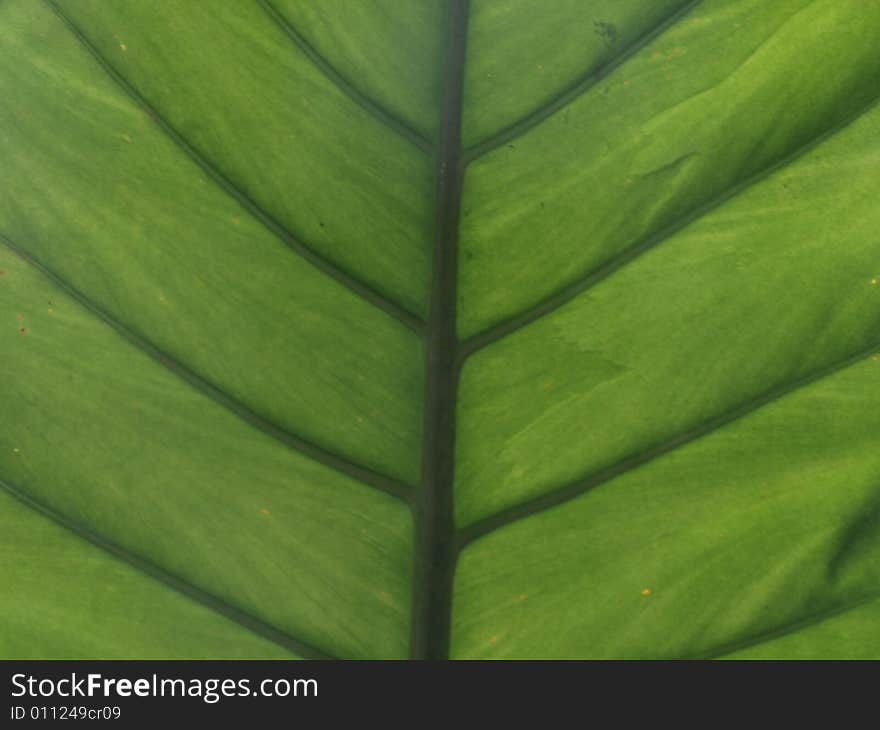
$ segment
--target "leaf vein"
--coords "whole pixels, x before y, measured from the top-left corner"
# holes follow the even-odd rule
[[[408,500],[411,490],[408,486],[389,477],[349,461],[290,432],[256,413],[243,403],[214,385],[178,360],[134,332],[6,236],[0,233],[0,242],[16,255],[33,267],[90,313],[117,332],[122,338],[176,375],[193,388],[225,408],[253,427],[306,457],[364,484],[404,501]]]
[[[600,81],[687,15],[701,0],[691,0],[655,26],[641,35],[617,55],[598,66],[589,70],[577,81],[547,103],[483,141],[465,150],[463,154],[463,164],[467,165],[495,149],[523,135],[569,104],[586,93]]]
[[[817,612],[797,621],[793,621],[771,630],[721,645],[701,656],[691,657],[695,659],[717,659],[735,652],[788,635],[802,629],[817,625],[837,616],[859,608],[870,603],[880,600],[880,590],[852,601]]]
[[[791,393],[845,369],[876,353],[880,347],[880,340],[857,353],[795,380],[779,385],[752,399],[656,446],[625,458],[619,462],[578,480],[556,488],[529,500],[502,510],[459,529],[455,537],[456,552],[460,552],[476,540],[496,530],[543,511],[570,501],[624,474],[679,448],[696,441]]]
[[[461,344],[461,362],[475,352],[514,333],[532,323],[550,314],[598,284],[655,247],[665,242],[674,235],[730,201],[778,171],[788,166],[818,146],[853,124],[880,104],[880,96],[872,99],[863,107],[837,124],[821,132],[782,158],[744,179],[737,181],[714,198],[690,211],[664,228],[636,243],[583,277],[562,288],[536,305],[496,325],[490,327],[468,338]]]
[[[236,185],[190,143],[117,71],[84,34],[53,0],[43,0],[110,77],[208,177],[292,251],[321,272],[416,333],[421,334],[424,329],[424,323],[420,317],[382,294],[302,241],[257,204],[251,197]]]
[[[168,587],[279,646],[307,659],[330,659],[334,658],[309,644],[257,618],[251,614],[200,588],[178,577],[110,540],[97,532],[67,517],[8,482],[0,479],[0,488],[12,497],[80,537]]]
[[[356,88],[353,84],[331,65],[274,6],[269,0],[257,0],[258,3],[270,17],[300,50],[338,89],[378,120],[427,154],[433,154],[434,148],[433,143],[388,110]]]

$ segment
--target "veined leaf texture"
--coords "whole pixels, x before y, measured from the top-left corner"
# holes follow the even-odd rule
[[[880,21],[879,0],[221,0],[1,0],[0,10],[0,399],[0,656],[7,658],[877,658],[880,654]]]

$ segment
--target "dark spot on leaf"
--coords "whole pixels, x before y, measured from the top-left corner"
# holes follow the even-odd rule
[[[5,275],[6,271],[5,269],[0,269],[0,276]]]
[[[20,328],[20,333],[24,333],[26,332],[26,328]]]
[[[607,46],[613,45],[617,38],[617,30],[615,25],[611,23],[602,21],[593,21],[594,33],[600,37],[604,41]]]
[[[319,221],[319,225],[322,229],[325,228],[325,223],[323,221]]]

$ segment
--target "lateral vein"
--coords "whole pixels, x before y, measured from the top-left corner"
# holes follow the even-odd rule
[[[298,238],[261,207],[217,168],[176,130],[108,61],[97,48],[53,0],[43,0],[111,78],[208,177],[292,251],[324,274],[419,335],[424,331],[424,322],[420,317],[387,297],[324,256]]]
[[[853,601],[812,614],[800,620],[791,622],[765,632],[727,643],[710,650],[706,654],[692,657],[694,659],[717,659],[741,650],[785,636],[799,630],[810,627],[873,602],[880,600],[880,591],[876,591]]]
[[[875,354],[880,348],[880,340],[866,348],[842,360],[792,381],[780,385],[657,446],[628,457],[593,474],[547,492],[537,497],[505,509],[460,529],[455,536],[456,552],[460,552],[473,542],[496,530],[533,515],[572,500],[632,470],[708,435],[721,428],[791,393],[845,369]]]
[[[701,0],[691,0],[654,27],[645,32],[617,55],[595,68],[591,69],[576,82],[544,105],[481,142],[465,150],[463,154],[463,164],[466,165],[493,150],[521,136],[590,90],[600,81],[688,14]]]
[[[433,143],[398,117],[362,92],[326,60],[302,35],[287,18],[280,13],[269,0],[256,0],[271,18],[312,63],[316,67],[341,91],[375,118],[427,154],[433,154],[434,148]]]
[[[168,587],[249,630],[253,633],[306,659],[330,659],[334,658],[306,642],[296,638],[216,596],[172,574],[121,546],[93,530],[67,517],[30,495],[19,487],[0,479],[0,488],[12,497],[80,537]]]
[[[131,330],[5,235],[0,234],[0,243],[34,268],[93,315],[117,332],[122,338],[176,375],[190,386],[211,399],[253,427],[306,457],[357,481],[404,501],[409,499],[411,488],[389,477],[349,461],[283,429],[260,415],[195,372],[178,360]]]
[[[562,288],[536,305],[500,323],[471,336],[462,343],[461,356],[463,360],[479,350],[510,335],[553,312],[596,285],[688,226],[724,205],[774,173],[788,166],[818,146],[854,123],[880,104],[880,95],[844,120],[813,137],[787,155],[750,176],[736,182],[714,198],[692,210],[666,227],[636,243],[583,277]]]

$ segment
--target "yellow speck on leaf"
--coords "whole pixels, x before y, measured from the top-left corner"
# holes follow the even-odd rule
[[[549,379],[545,381],[544,381],[541,386],[542,390],[548,390],[553,387],[554,383],[554,379]]]
[[[490,636],[489,643],[493,646],[497,645],[498,639],[497,635]]]
[[[119,47],[124,52],[128,50],[127,44],[121,43]]]
[[[528,594],[524,593],[523,593],[519,595],[519,599],[520,601],[524,601],[528,598]]]
[[[260,513],[266,516],[271,516],[271,512],[268,509],[264,508],[259,509]]]
[[[872,284],[870,285],[877,285],[878,281],[878,279],[877,278],[873,278],[870,283]]]
[[[651,595],[652,593],[651,589],[647,587],[644,587],[640,592],[641,595],[646,597]]]

